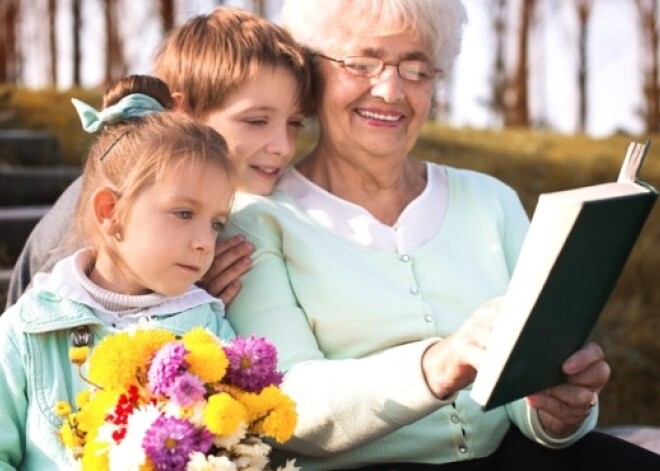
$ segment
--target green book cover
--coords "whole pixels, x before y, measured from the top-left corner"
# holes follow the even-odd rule
[[[618,182],[541,195],[508,290],[500,307],[500,314],[471,392],[472,398],[486,410],[496,407],[564,382],[566,378],[561,370],[562,363],[586,342],[622,271],[630,253],[657,198],[657,190],[637,180],[636,176],[648,147],[635,144],[634,156],[630,148]],[[635,166],[634,172],[627,165]]]

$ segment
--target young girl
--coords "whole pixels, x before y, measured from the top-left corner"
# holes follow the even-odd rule
[[[194,285],[205,273],[213,261],[216,238],[225,223],[235,183],[224,139],[210,127],[197,123],[181,113],[162,111],[163,107],[147,90],[164,86],[154,77],[119,81],[110,93],[117,97],[116,103],[99,114],[85,108],[83,123],[104,129],[89,152],[84,170],[82,190],[76,220],[86,243],[84,248],[57,263],[51,273],[35,275],[33,286],[0,319],[0,454],[0,469],[15,468],[30,470],[70,469],[72,465],[57,434],[61,421],[54,413],[54,405],[59,401],[75,402],[76,393],[87,387],[67,358],[69,347],[88,345],[93,349],[102,337],[147,318],[156,326],[181,334],[199,325],[227,340],[235,335],[224,318],[223,304]]]
[[[219,7],[209,13],[196,16],[171,31],[161,45],[154,61],[154,73],[165,82],[174,95],[176,108],[217,130],[227,141],[230,158],[236,169],[237,190],[265,195],[271,192],[277,178],[293,158],[296,137],[304,117],[313,111],[312,68],[307,54],[279,25],[250,12],[230,7]],[[62,222],[72,218],[80,187],[75,181],[59,199],[51,210],[35,227],[15,265],[8,294],[8,306],[14,303],[25,289],[36,272],[50,270],[56,261],[73,251],[71,244],[63,244],[68,236],[68,226]],[[237,237],[219,242],[216,252],[229,255],[214,265],[205,278],[204,287],[228,304],[241,286],[238,278],[250,267],[251,244]]]

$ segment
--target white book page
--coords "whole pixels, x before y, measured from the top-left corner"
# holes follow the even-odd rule
[[[563,204],[558,204],[551,198],[545,198],[543,194],[539,201],[508,288],[500,306],[498,317],[492,331],[486,351],[476,379],[473,385],[471,395],[478,403],[483,404],[488,394],[496,382],[513,346],[523,327],[528,314],[531,310],[541,290],[559,252],[580,211],[581,203],[568,201]],[[549,231],[548,227],[556,230]]]

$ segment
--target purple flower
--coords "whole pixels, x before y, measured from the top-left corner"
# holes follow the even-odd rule
[[[173,382],[179,376],[188,368],[188,364],[184,360],[185,355],[188,353],[182,343],[178,342],[172,342],[159,349],[156,353],[149,368],[148,375],[149,386],[154,394],[161,395],[165,395]]]
[[[185,470],[189,455],[194,452],[207,453],[213,444],[213,435],[207,430],[203,428],[197,428],[187,420],[161,416],[153,422],[147,431],[142,442],[142,446],[146,454],[153,462],[156,470],[172,471]]]
[[[275,369],[277,360],[275,347],[264,338],[258,338],[252,335],[248,338],[236,337],[225,349],[230,364],[226,374],[226,381],[250,392],[259,392],[264,388],[271,385],[279,385],[282,380],[282,374]]]
[[[185,407],[193,405],[194,403],[204,399],[206,390],[203,383],[200,378],[195,375],[186,372],[174,379],[167,391],[167,395],[176,403]]]

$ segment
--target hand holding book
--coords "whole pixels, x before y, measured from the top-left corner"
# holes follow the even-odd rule
[[[637,178],[649,145],[631,143],[617,181],[608,183],[541,195],[509,286],[500,308],[500,318],[494,328],[470,396],[486,410],[566,382],[567,374],[562,369],[563,362],[583,346],[610,294],[657,197],[657,191]]]

